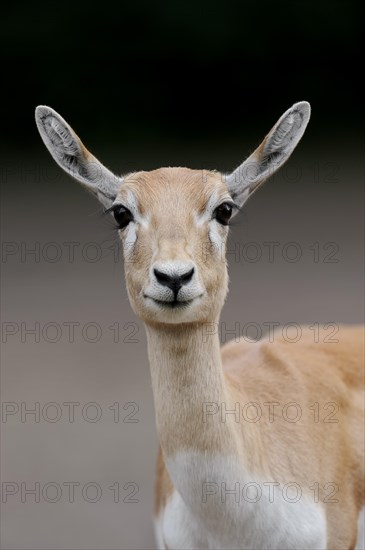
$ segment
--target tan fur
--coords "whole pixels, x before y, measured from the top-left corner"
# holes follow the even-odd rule
[[[313,331],[306,329],[297,343],[290,343],[278,338],[272,343],[264,340],[260,343],[232,342],[223,347],[220,358],[218,335],[213,335],[203,344],[204,323],[217,321],[227,290],[227,276],[224,250],[214,251],[208,256],[202,256],[203,244],[210,243],[206,225],[197,230],[193,215],[203,211],[214,190],[222,197],[227,197],[227,190],[219,173],[206,173],[180,168],[165,168],[148,173],[144,172],[128,175],[117,198],[123,200],[131,189],[137,198],[140,211],[151,216],[149,231],[140,228],[132,262],[126,263],[127,288],[133,308],[146,323],[158,429],[163,452],[170,456],[182,449],[199,449],[205,452],[232,451],[242,458],[252,471],[268,479],[274,479],[284,483],[294,480],[310,492],[309,486],[316,482],[322,486],[331,481],[339,487],[338,505],[326,504],[329,548],[349,548],[356,538],[358,512],[364,504],[363,420],[364,379],[363,366],[363,328],[342,327],[337,335],[339,343],[314,343]],[[193,258],[206,289],[206,297],[196,314],[194,323],[172,325],[162,323],[145,307],[141,295],[151,263],[157,259],[177,259]],[[279,410],[288,403],[297,402],[306,414],[296,423],[287,422],[277,416],[272,424],[265,418],[255,424],[243,421],[237,423],[230,418],[223,424],[217,416],[202,424],[202,402],[225,402],[228,409],[233,409],[236,402],[243,404],[251,402],[259,403],[266,414],[265,402],[280,402]],[[157,514],[163,509],[174,490],[160,451],[157,476],[155,508]],[[322,408],[331,401],[338,405],[338,423],[327,423],[322,420],[330,412]],[[309,406],[319,402],[320,421],[316,424]],[[222,226],[221,231],[224,239],[228,230]],[[184,401],[189,400],[188,409],[184,408]]]
[[[364,327],[341,327],[338,334],[338,343],[313,343],[313,332],[307,329],[298,343],[290,343],[282,339],[272,343],[266,342],[255,344],[230,344],[222,349],[223,362],[227,378],[233,382],[238,398],[244,394],[246,402],[253,401],[261,403],[267,401],[278,402],[284,405],[289,402],[299,403],[303,412],[303,418],[297,423],[282,421],[279,414],[272,425],[267,421],[256,423],[255,441],[262,441],[260,451],[265,453],[264,463],[274,478],[289,481],[293,479],[302,486],[307,486],[316,481],[322,486],[330,481],[336,483],[339,489],[336,495],[340,503],[327,505],[327,517],[329,529],[329,548],[346,547],[340,546],[356,539],[358,514],[365,502],[364,475]],[[333,419],[338,423],[324,422],[330,411],[322,409],[329,401],[337,404],[339,408]],[[308,407],[315,402],[319,403],[319,422],[315,424],[312,412]],[[253,466],[260,459],[255,454],[256,444],[247,452]],[[231,356],[234,347],[241,348],[244,357]]]
[[[225,504],[203,508],[198,481],[210,476],[212,465],[218,482],[229,466],[230,481],[234,483],[236,474],[281,483],[297,482],[308,497],[314,484],[318,484],[320,505],[314,509],[306,500],[300,509],[315,524],[313,540],[310,524],[296,537],[299,520],[278,507],[274,509],[282,523],[282,541],[299,548],[304,537],[314,547],[327,536],[326,549],[350,549],[356,547],[359,512],[365,503],[364,477],[364,327],[341,327],[336,336],[338,342],[315,342],[313,331],[304,327],[300,338],[295,344],[277,336],[272,343],[267,337],[259,342],[230,342],[221,349],[216,328],[228,289],[228,277],[225,253],[228,228],[214,219],[215,207],[232,198],[229,191],[243,203],[261,184],[266,177],[287,159],[303,134],[310,115],[310,105],[301,101],[286,112],[248,161],[263,169],[251,183],[240,170],[248,168],[246,162],[233,173],[233,185],[217,172],[192,170],[185,168],[163,168],[149,172],[137,172],[110,182],[111,173],[99,165],[104,181],[79,177],[104,204],[112,204],[117,188],[115,182],[122,183],[114,202],[136,211],[139,219],[119,232],[124,245],[126,283],[132,309],[145,323],[160,448],[156,478],[155,513],[160,519],[175,493],[179,492],[180,500],[172,511],[167,531],[175,547],[190,534],[186,522],[193,516],[196,522],[193,540],[215,540],[210,546],[216,548],[220,540],[228,540],[233,528],[244,527],[238,533],[257,545],[258,529],[262,529],[267,540],[277,528],[266,508],[254,508],[266,512],[262,525],[258,522],[253,533],[248,529],[249,515],[245,515],[245,523],[235,516],[235,509]],[[57,162],[69,173],[77,177],[67,162],[70,151],[69,142],[62,145],[63,131],[56,142],[44,119],[47,114],[66,129],[84,159],[97,163],[58,114],[46,106],[39,106],[36,112],[37,124],[46,145]],[[158,279],[153,266],[161,265],[175,271],[179,262],[184,267],[179,276],[185,276],[194,265],[194,282],[190,289],[192,298],[182,299],[183,307],[171,308],[161,292],[164,286]],[[262,413],[256,423],[242,414],[252,402]],[[295,423],[282,414],[294,404],[302,413]],[[326,503],[326,484],[335,484],[337,503]],[[280,163],[273,162],[267,170],[270,155],[279,150]],[[214,405],[218,412],[204,417],[207,404]],[[222,410],[232,411],[238,409],[238,415],[221,416]],[[180,520],[178,538],[171,531]],[[285,522],[289,516],[294,523],[292,530]],[[266,518],[272,520],[266,532],[264,523]],[[158,294],[151,297],[145,291],[151,289]],[[163,531],[160,538],[167,548]],[[173,475],[167,474],[166,463]],[[314,411],[320,413],[315,422]]]
[[[225,258],[225,250],[217,250],[212,247],[209,239],[207,223],[197,230],[194,216],[202,212],[213,192],[223,199],[229,198],[229,194],[220,174],[216,172],[200,171],[183,168],[162,168],[151,172],[140,172],[131,174],[126,177],[117,198],[122,202],[127,198],[129,190],[136,196],[141,213],[147,213],[150,217],[150,225],[148,229],[140,227],[138,231],[138,241],[132,257],[125,265],[125,272],[130,301],[135,312],[145,321],[152,322],[156,319],[146,309],[141,293],[145,285],[149,267],[155,261],[193,258],[198,267],[199,275],[203,281],[206,289],[206,299],[201,305],[196,321],[211,321],[212,315],[217,318],[223,305],[228,282]],[[222,226],[220,230],[222,237],[227,235],[228,229]],[[122,231],[121,238],[125,238]]]
[[[245,456],[252,470],[260,473],[266,479],[274,479],[284,483],[295,481],[302,487],[308,487],[317,481],[322,488],[328,482],[336,483],[339,489],[333,498],[339,499],[338,504],[327,503],[328,539],[328,548],[355,548],[358,515],[365,502],[364,474],[364,327],[341,327],[338,336],[339,343],[313,343],[313,332],[307,328],[300,341],[293,344],[281,339],[272,343],[264,340],[258,343],[230,342],[221,349],[225,381],[232,393],[232,401],[243,403],[255,402],[262,405],[266,402],[277,402],[283,405],[296,401],[310,415],[296,423],[284,422],[280,412],[275,415],[274,423],[269,423],[267,416],[256,424],[247,423],[243,420],[238,424],[232,424],[238,432],[238,438],[245,442]],[[173,485],[163,464],[163,457],[160,449],[156,486],[156,514],[160,513],[166,502],[173,493]],[[323,421],[330,411],[323,410],[323,405],[330,402],[338,403],[339,409],[334,418],[339,423],[328,423]],[[315,424],[313,413],[308,407],[317,401],[320,406],[319,422]],[[185,438],[189,447],[191,426],[186,426]],[[329,491],[319,494],[322,501],[328,495]]]

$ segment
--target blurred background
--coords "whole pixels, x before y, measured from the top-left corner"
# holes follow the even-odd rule
[[[2,363],[1,380],[2,504],[1,547],[5,549],[155,549],[152,519],[154,466],[158,447],[144,329],[129,307],[123,279],[123,263],[113,222],[103,216],[101,206],[55,165],[38,135],[33,117],[36,104],[51,105],[70,123],[89,149],[105,164],[117,173],[177,165],[226,171],[235,168],[255,148],[280,115],[294,102],[305,99],[312,104],[312,118],[304,138],[288,163],[250,200],[232,228],[229,244],[230,292],[219,329],[222,342],[236,336],[260,337],[272,322],[293,337],[303,324],[310,324],[317,339],[340,337],[339,324],[363,322],[364,235],[362,142],[359,117],[364,94],[358,77],[360,62],[360,18],[355,1],[258,2],[139,2],[131,3],[13,3],[3,8],[1,20],[2,91],[3,108],[1,140],[2,278]]]

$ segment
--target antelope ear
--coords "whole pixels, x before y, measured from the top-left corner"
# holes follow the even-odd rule
[[[309,102],[302,101],[295,104],[284,113],[268,134],[260,145],[247,160],[242,163],[234,172],[227,176],[225,180],[233,200],[241,207],[251,194],[269,177],[287,161],[293,151],[303,135],[310,118],[311,111]]]
[[[37,106],[35,113],[36,123],[41,136],[44,143],[57,164],[73,177],[84,185],[88,190],[94,194],[106,208],[110,207],[114,200],[123,182],[122,178],[116,176],[100,163],[86,148],[72,129],[67,123],[59,114],[49,107],[45,106]]]

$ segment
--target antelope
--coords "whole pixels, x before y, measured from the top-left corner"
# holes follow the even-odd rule
[[[62,117],[46,105],[36,107],[36,124],[46,147],[59,166],[86,187],[115,219],[123,248],[126,285],[132,310],[143,320],[146,331],[157,427],[160,445],[155,490],[155,522],[158,547],[168,549],[364,549],[364,409],[363,328],[359,326],[341,326],[337,343],[313,342],[313,332],[306,326],[299,341],[291,343],[281,336],[272,340],[267,336],[258,341],[241,340],[228,342],[221,349],[217,327],[228,288],[227,264],[225,254],[230,221],[262,183],[286,162],[303,135],[310,117],[310,104],[303,101],[295,104],[283,114],[255,151],[231,174],[174,167],[130,173],[122,177],[114,175],[93,156]],[[316,405],[329,407],[330,421],[313,418]],[[286,406],[287,419],[282,413]]]

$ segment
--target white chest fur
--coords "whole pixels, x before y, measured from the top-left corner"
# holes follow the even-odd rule
[[[320,504],[315,503],[313,496],[309,492],[295,486],[276,485],[276,480],[253,477],[239,465],[235,457],[219,455],[213,456],[198,452],[184,452],[166,460],[166,466],[177,490],[167,504],[160,518],[160,527],[165,543],[169,549],[193,548],[226,549],[321,549],[326,548],[326,526],[324,514]]]

